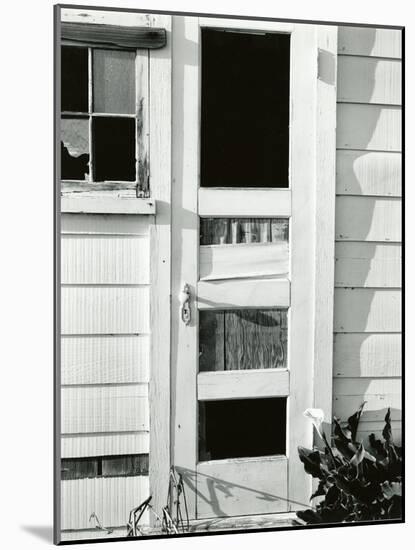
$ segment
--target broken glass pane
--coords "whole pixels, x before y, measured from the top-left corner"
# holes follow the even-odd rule
[[[84,180],[88,179],[89,169],[89,122],[87,118],[62,118],[61,123],[61,178],[64,180]]]

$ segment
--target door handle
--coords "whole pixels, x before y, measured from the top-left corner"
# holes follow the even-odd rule
[[[190,288],[188,284],[184,284],[183,289],[179,294],[179,298],[181,305],[181,318],[185,325],[189,325],[191,320],[191,315],[190,298],[191,300]]]

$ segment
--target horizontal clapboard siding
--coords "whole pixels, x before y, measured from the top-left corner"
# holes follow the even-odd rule
[[[337,242],[336,247],[335,281],[336,287],[375,287],[384,288],[401,286],[401,245],[397,243],[390,243],[382,244],[366,242]]]
[[[381,434],[387,409],[391,406],[393,435],[399,443],[401,435],[401,291],[401,182],[402,174],[401,141],[401,103],[402,89],[401,32],[397,30],[348,27],[340,27],[338,37],[338,80],[336,180],[336,248],[334,323],[333,402],[334,414],[345,421],[366,400],[365,407],[357,437],[367,442],[370,433]]]
[[[91,513],[95,513],[102,525],[106,527],[115,527],[122,526],[127,523],[130,510],[140,504],[149,494],[149,484],[147,476],[137,476],[133,477],[124,477],[69,480],[61,481],[61,529],[87,529],[95,526],[94,521],[90,522]],[[148,523],[148,512],[142,517],[142,524]]]
[[[149,287],[77,286],[69,286],[61,289],[62,316],[61,323],[62,334],[136,334],[149,332]]]
[[[68,433],[72,434],[102,432],[148,431],[149,427],[148,408],[148,387],[146,383],[141,385],[101,386],[93,387],[87,386],[65,387],[61,388],[62,418],[62,433]]]
[[[402,166],[402,160],[401,153],[391,152],[358,151],[348,150],[338,150],[336,157],[336,191],[338,195],[357,195],[393,197],[397,197],[401,196]]]
[[[61,216],[61,234],[66,235],[70,234],[79,235],[142,235],[144,236],[149,234],[149,216],[125,215],[111,215],[65,214]]]
[[[74,458],[100,456],[143,454],[149,453],[149,433],[144,431],[143,432],[125,433],[110,433],[63,435],[61,439],[61,454],[62,458]]]
[[[371,197],[339,196],[336,200],[336,225],[335,230],[336,240],[366,241],[387,242],[401,242],[401,200],[397,198]]]
[[[401,374],[401,335],[384,333],[380,334],[372,334],[335,334],[334,343],[334,362],[333,371],[334,377],[351,378],[362,377],[399,377]]]
[[[61,283],[69,284],[149,284],[149,263],[147,259],[149,255],[149,237],[128,238],[120,236],[87,236],[63,235],[61,242]]]
[[[95,384],[126,383],[130,382],[143,383],[149,381],[149,335],[137,336],[133,335],[111,336],[101,335],[99,336],[75,336],[63,337],[61,343],[61,383],[65,385],[74,384]]]
[[[382,151],[401,151],[401,108],[396,106],[364,104],[338,103],[337,108],[337,148],[342,149],[352,149]]]

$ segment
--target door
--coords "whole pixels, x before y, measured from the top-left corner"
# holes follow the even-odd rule
[[[314,164],[317,56],[315,28],[306,25],[185,17],[173,18],[172,258],[171,437],[171,461],[184,478],[190,518],[204,518],[286,512],[307,505],[312,485],[298,458],[297,445],[312,446],[312,433],[302,413],[312,405],[313,357]]]

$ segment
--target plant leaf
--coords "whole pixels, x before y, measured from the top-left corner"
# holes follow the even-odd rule
[[[350,432],[352,441],[356,441],[356,435],[361,415],[364,407],[366,403],[366,401],[364,401],[359,408],[352,416],[348,418],[348,423],[347,428]]]
[[[323,479],[324,475],[321,469],[321,460],[319,451],[312,451],[303,447],[299,446],[298,449],[299,457],[304,466],[305,471],[313,477]]]
[[[385,481],[385,482],[381,484],[383,494],[388,500],[395,496],[401,497],[402,495],[402,483],[400,482],[393,482]]]
[[[315,524],[320,523],[323,521],[321,516],[316,512],[310,509],[306,509],[308,510],[298,511],[296,513],[297,517],[304,521],[308,524]]]
[[[324,482],[323,480],[319,482],[318,487],[315,492],[311,495],[310,500],[311,500],[318,496],[325,496],[326,494],[326,490],[325,485],[326,487],[325,480]]]
[[[350,463],[357,467],[363,460],[365,455],[365,450],[363,444],[361,442],[357,451],[353,456],[350,461]]]
[[[390,408],[388,408],[388,410],[385,416],[385,426],[382,432],[382,435],[388,445],[392,443],[393,443],[392,431],[391,427],[390,416]]]

